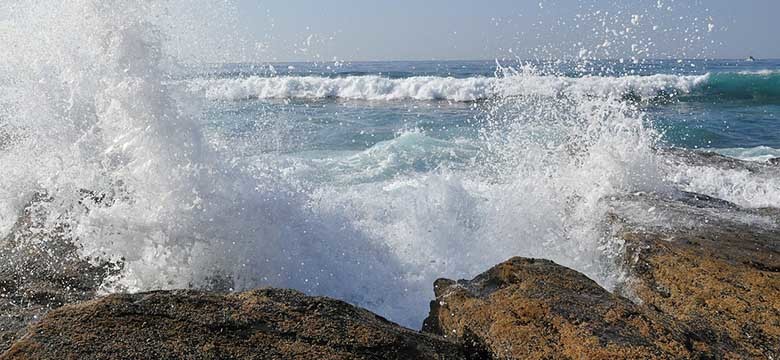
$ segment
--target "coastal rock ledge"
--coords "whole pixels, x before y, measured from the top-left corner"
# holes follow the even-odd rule
[[[0,359],[446,359],[673,359],[776,358],[778,344],[774,334],[764,331],[758,340],[746,341],[728,336],[730,328],[747,320],[740,318],[727,321],[722,306],[703,306],[693,311],[682,304],[677,314],[657,303],[641,304],[607,291],[584,275],[546,260],[515,257],[470,280],[456,281],[441,279],[435,282],[436,297],[422,332],[406,329],[366,310],[329,298],[307,296],[297,291],[270,288],[230,294],[187,290],[112,295],[55,309],[28,327],[27,332],[2,355]],[[777,310],[775,298],[758,307],[767,317],[752,326],[772,330],[779,318],[766,308]],[[717,322],[702,320],[693,323],[687,318],[711,310]],[[719,295],[727,303],[742,301]],[[748,319],[755,315],[745,310]],[[777,296],[769,290],[766,296]]]
[[[500,264],[471,280],[437,280],[429,317],[425,321],[423,331],[444,336],[469,349],[479,349],[498,359],[780,359],[780,210],[774,208],[746,209],[725,201],[694,193],[679,193],[672,196],[641,194],[611,199],[611,221],[616,237],[624,241],[626,251],[622,265],[628,279],[610,293],[584,275],[546,260],[515,258]]]
[[[0,360],[11,359],[780,359],[780,208],[744,208],[728,201],[682,191],[670,194],[630,194],[603,199],[608,210],[605,225],[623,247],[614,265],[627,279],[609,292],[583,274],[546,260],[515,257],[469,280],[438,279],[434,284],[435,298],[421,332],[402,327],[368,311],[338,300],[308,296],[293,290],[263,288],[238,294],[187,290],[112,295],[94,299],[103,280],[121,271],[122,264],[81,258],[64,224],[51,232],[36,231],[46,218],[46,204],[52,200],[44,195],[34,197],[8,235],[0,240]],[[713,155],[681,153],[679,162],[715,164],[724,168],[780,176],[776,166],[740,162]]]
[[[710,357],[718,352],[711,345],[702,342],[685,326],[662,313],[641,307],[624,298],[610,293],[582,274],[546,260],[521,258],[517,257],[498,265],[469,281],[438,280],[435,285],[436,301],[431,302],[431,312],[424,325],[424,331],[446,336],[470,348],[482,348],[497,359],[614,359],[691,358]]]
[[[193,291],[163,291],[135,294],[113,295],[51,311],[40,321],[29,328],[27,334],[19,340],[0,358],[5,359],[468,359],[461,347],[440,337],[418,333],[390,322],[368,311],[333,299],[306,296],[294,290],[260,289],[236,294],[222,294]]]

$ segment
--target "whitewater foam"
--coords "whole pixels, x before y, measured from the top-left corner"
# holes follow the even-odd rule
[[[631,105],[612,98],[617,92],[603,88],[621,84],[626,90],[644,86],[647,79],[567,79],[534,75],[505,80],[437,78],[386,79],[371,77],[337,79],[315,78],[278,78],[204,81],[199,89],[213,98],[279,97],[340,97],[370,100],[411,99],[469,101],[502,94],[496,107],[511,110],[493,118],[483,139],[488,150],[472,169],[424,168],[417,172],[386,173],[421,163],[417,146],[435,150],[424,156],[449,156],[453,149],[413,131],[340,162],[344,164],[378,161],[380,166],[368,172],[369,183],[318,184],[280,167],[280,162],[296,167],[297,159],[267,159],[248,164],[216,150],[206,141],[200,124],[167,85],[161,66],[160,34],[146,19],[150,4],[104,4],[90,0],[79,0],[67,3],[45,2],[54,12],[38,8],[17,19],[23,48],[13,73],[27,88],[14,100],[21,111],[8,120],[23,139],[0,156],[4,172],[0,176],[3,222],[9,224],[33,192],[46,192],[57,200],[49,204],[51,226],[66,221],[84,255],[123,259],[124,272],[104,285],[106,291],[136,291],[163,288],[207,287],[215,277],[225,276],[236,290],[264,285],[295,288],[314,294],[329,295],[359,304],[407,325],[418,326],[426,310],[432,282],[439,277],[468,277],[511,255],[546,257],[585,272],[606,286],[619,281],[620,272],[615,270],[618,243],[605,235],[596,201],[607,193],[656,187],[651,146],[654,136]],[[495,81],[535,85],[534,94],[555,94],[544,98],[533,96],[523,100],[503,95],[515,88]],[[94,204],[85,209],[79,195],[82,189],[106,195],[106,207]],[[677,86],[678,78],[649,78],[652,87]],[[45,48],[30,44],[29,33],[48,39]],[[31,21],[40,11],[51,16]],[[513,112],[533,106],[534,112]]]
[[[61,1],[45,0],[23,5],[0,34],[0,47],[14,50],[0,68],[1,77],[21,87],[6,99],[14,110],[2,113],[5,128],[15,139],[0,155],[0,231],[6,233],[24,204],[38,191],[50,194],[48,229],[64,222],[84,255],[123,259],[123,273],[104,284],[104,291],[138,291],[165,288],[209,287],[215,278],[226,278],[234,289],[268,286],[292,287],[309,293],[337,297],[368,308],[405,325],[418,326],[426,311],[436,277],[467,278],[513,255],[548,258],[583,272],[608,288],[623,280],[619,267],[622,242],[612,237],[603,220],[608,209],[600,200],[612,194],[667,191],[673,182],[713,192],[695,170],[671,182],[659,167],[655,147],[659,134],[646,126],[642,109],[622,98],[633,95],[648,100],[664,92],[689,92],[709,77],[670,75],[572,78],[521,71],[492,78],[416,77],[396,80],[375,76],[333,78],[317,77],[283,77],[231,79],[197,79],[173,83],[164,68],[163,36],[152,20],[166,13],[154,3],[86,0]],[[425,100],[486,101],[487,117],[479,137],[465,144],[438,140],[421,131],[408,131],[364,150],[338,153],[314,160],[301,154],[266,153],[246,160],[212,143],[198,117],[200,100],[239,100],[250,98],[334,98],[377,101]],[[84,202],[84,190],[105,196],[101,204]],[[754,190],[732,191],[733,197],[748,196]],[[256,137],[274,136],[259,130]],[[473,161],[458,166],[463,157]]]
[[[780,207],[780,182],[778,178],[780,171],[774,170],[758,173],[743,169],[725,169],[712,166],[681,166],[669,174],[668,180],[687,191],[705,194],[717,198],[729,201],[747,208]]]
[[[780,158],[780,149],[764,146],[756,146],[758,147],[742,148],[733,148],[711,149],[702,149],[705,151],[712,151],[727,156],[747,161],[766,162],[772,159]]]
[[[394,79],[377,76],[353,76],[334,78],[310,76],[253,77],[229,79],[200,79],[185,81],[185,86],[189,91],[200,94],[212,100],[279,99],[320,99],[327,98],[376,101],[422,100],[444,100],[460,102],[483,100],[497,97],[542,95],[547,96],[558,96],[562,94],[578,94],[590,96],[609,97],[632,95],[648,100],[664,93],[674,94],[687,93],[707,80],[707,76],[687,76],[665,75],[610,77],[589,76],[580,78],[522,73],[497,78],[477,77],[468,78],[434,77],[429,76]]]
[[[266,99],[303,98],[305,99],[332,98],[379,101],[404,100],[436,100],[473,101],[488,98],[492,92],[493,82],[490,78],[473,78],[463,79],[436,77],[421,77],[398,79],[391,79],[378,76],[356,76],[341,78],[333,78],[306,76],[300,77],[289,76],[277,77],[254,77],[242,79],[194,80],[187,84],[191,91],[205,94],[208,98],[221,100]]]
[[[768,69],[763,69],[759,70],[743,71],[738,72],[738,74],[747,75],[762,75],[766,76],[767,75],[771,75],[780,73],[780,70]]]
[[[697,75],[674,75],[670,74],[607,76],[589,75],[578,77],[544,74],[532,69],[503,70],[495,77],[472,77],[464,78],[423,76],[394,79],[375,75],[335,77],[313,76],[252,76],[243,78],[195,79],[176,82],[190,92],[211,100],[234,101],[253,99],[334,99],[376,101],[399,101],[403,100],[469,102],[516,96],[546,96],[551,97],[573,94],[606,98],[628,98],[645,104],[659,98],[663,100],[676,99],[691,101],[699,99],[707,101],[746,100],[775,103],[780,93],[780,85],[777,71],[720,73]]]

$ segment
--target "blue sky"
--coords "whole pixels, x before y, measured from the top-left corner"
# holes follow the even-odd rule
[[[198,49],[222,49],[217,53],[211,51],[201,54],[222,61],[440,60],[448,59],[543,58],[590,57],[596,58],[669,57],[687,57],[743,58],[749,55],[762,58],[780,58],[777,18],[780,13],[780,0],[709,0],[705,1],[661,0],[598,1],[554,0],[517,1],[417,0],[372,1],[368,0],[234,0],[227,11],[206,7],[201,11],[187,9],[207,24],[209,35],[199,36],[197,49],[188,49],[196,54]],[[180,38],[181,43],[192,42],[189,34]]]

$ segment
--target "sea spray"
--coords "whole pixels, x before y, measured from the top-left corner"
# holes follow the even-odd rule
[[[601,200],[610,195],[642,191],[668,191],[656,166],[656,156],[653,149],[659,134],[644,125],[642,112],[636,106],[608,93],[599,98],[582,92],[552,91],[529,96],[496,98],[488,106],[493,112],[486,117],[482,135],[472,146],[480,150],[472,156],[480,160],[466,168],[445,166],[426,172],[393,176],[385,180],[346,186],[335,184],[320,187],[316,194],[315,210],[326,213],[347,213],[359,229],[388,246],[406,270],[404,292],[425,298],[432,280],[438,277],[467,278],[483,270],[486,264],[499,263],[510,254],[551,259],[584,272],[605,286],[611,287],[624,280],[618,265],[622,243],[611,236],[610,229],[605,222],[607,209]],[[507,73],[507,82],[521,82],[540,77],[534,72]],[[421,300],[414,306],[424,313],[426,304]],[[408,139],[410,135],[405,132],[399,139]]]
[[[32,8],[12,20],[19,37],[3,38],[11,45],[20,48],[18,63],[8,77],[19,79],[20,87],[12,105],[22,110],[11,114],[6,123],[19,141],[2,153],[2,176],[3,220],[6,230],[33,193],[45,193],[55,200],[48,204],[50,227],[64,222],[85,256],[119,259],[125,264],[123,274],[105,285],[105,291],[136,291],[163,288],[208,287],[216,277],[225,277],[233,288],[241,289],[264,285],[291,287],[317,294],[326,294],[377,308],[386,300],[384,292],[372,290],[401,272],[385,245],[371,242],[351,226],[349,219],[336,215],[320,216],[309,209],[306,195],[286,183],[268,166],[251,173],[210,149],[195,118],[180,107],[163,83],[167,79],[160,66],[160,34],[147,18],[151,4],[104,3],[85,0]],[[98,194],[96,203],[85,202],[83,193]],[[46,46],[24,42],[37,35]]]
[[[122,259],[125,271],[104,286],[106,291],[137,291],[164,288],[209,287],[216,281],[236,290],[262,286],[293,287],[310,293],[334,296],[367,307],[404,324],[415,325],[422,319],[436,277],[468,277],[511,255],[546,257],[584,271],[606,285],[620,278],[605,250],[613,245],[599,227],[602,213],[594,208],[599,198],[612,192],[651,188],[653,184],[651,140],[636,111],[620,99],[621,93],[580,91],[576,81],[527,73],[476,81],[473,90],[411,83],[398,88],[380,83],[363,88],[389,98],[476,100],[484,98],[488,88],[498,92],[489,108],[503,110],[490,117],[483,137],[475,144],[485,148],[479,165],[463,170],[440,167],[347,186],[307,183],[293,171],[280,171],[274,160],[248,165],[214,150],[204,137],[202,126],[182,103],[162,67],[161,34],[144,14],[157,11],[149,4],[101,3],[84,0],[55,5],[53,13],[37,7],[16,19],[19,24],[15,46],[22,49],[13,77],[21,87],[8,122],[19,141],[3,154],[3,215],[7,224],[34,192],[43,192],[55,199],[49,206],[51,225],[65,221],[85,256]],[[518,91],[503,95],[514,84],[532,84],[537,90],[517,98]],[[35,33],[46,46],[26,45],[21,39]],[[104,200],[85,205],[84,191]],[[48,15],[29,21],[39,13]]]
[[[78,0],[21,2],[1,27],[0,46],[14,50],[0,66],[0,150],[0,229],[5,236],[23,206],[36,192],[49,194],[47,231],[64,223],[83,255],[123,261],[123,272],[103,284],[104,292],[181,288],[246,289],[261,286],[293,287],[311,294],[332,296],[363,306],[405,325],[417,327],[425,316],[436,277],[468,278],[511,256],[545,257],[583,272],[608,288],[622,281],[620,240],[611,236],[604,199],[639,192],[675,192],[679,188],[707,192],[748,205],[775,204],[772,196],[754,196],[751,173],[726,174],[735,186],[710,181],[707,172],[667,163],[654,149],[661,143],[647,111],[658,99],[672,103],[695,96],[722,80],[706,73],[638,75],[541,71],[530,66],[519,69],[501,68],[496,76],[415,76],[398,79],[381,76],[241,76],[222,78],[172,75],[160,22],[181,21],[157,3]],[[290,130],[310,126],[319,140],[309,144]],[[226,120],[238,118],[241,136],[231,136]],[[463,120],[449,119],[465,109],[476,114]],[[763,182],[767,194],[778,194],[772,182]],[[425,111],[447,115],[425,118]],[[299,109],[303,116],[285,116]],[[342,114],[328,119],[326,111]]]

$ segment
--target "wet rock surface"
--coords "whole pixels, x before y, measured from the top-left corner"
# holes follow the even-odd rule
[[[485,349],[495,358],[737,358],[780,359],[780,208],[744,208],[734,203],[702,194],[680,191],[663,194],[636,193],[604,199],[609,209],[607,221],[615,237],[624,243],[623,269],[629,280],[619,285],[611,294],[583,275],[544,260],[516,258],[501,264],[471,280],[456,281],[441,279],[435,283],[436,297],[423,330],[452,338],[465,346]],[[771,163],[746,162],[711,153],[667,149],[659,151],[671,162],[688,166],[701,166],[769,175],[777,173],[777,167]]]
[[[780,158],[776,158],[770,159],[766,162],[745,161],[711,152],[705,151],[692,151],[687,149],[673,148],[666,148],[664,149],[658,149],[658,153],[668,162],[679,164],[683,164],[687,166],[715,168],[730,170],[746,170],[752,173],[756,173],[771,172],[777,174],[778,170],[776,165],[780,163]]]
[[[52,200],[42,194],[37,194],[28,204],[8,235],[0,241],[0,352],[6,350],[14,340],[18,339],[24,332],[28,324],[37,320],[49,311],[67,304],[88,300],[94,298],[99,287],[105,278],[121,270],[118,264],[101,261],[92,261],[80,257],[78,249],[68,237],[66,225],[54,225],[54,231],[43,231],[46,219],[46,204]]]
[[[780,358],[780,208],[745,208],[726,201],[702,195],[683,192],[664,196],[656,194],[636,194],[612,201],[612,219],[618,228],[617,236],[626,241],[625,269],[631,279],[622,290],[624,294],[645,305],[663,312],[688,325],[709,342],[722,344],[730,357],[755,358]],[[680,150],[669,150],[676,160],[687,165],[712,167],[744,171],[774,180],[780,175],[777,158],[766,162],[746,162],[711,153]]]
[[[59,358],[86,359],[169,359],[178,358],[201,359],[466,359],[466,355],[460,347],[440,337],[423,334],[401,327],[365,310],[340,301],[319,297],[310,297],[293,290],[262,289],[236,294],[222,294],[192,291],[155,292],[129,295],[115,295],[55,310],[30,328],[27,335],[11,347],[1,358],[8,359]]]
[[[621,199],[615,215],[621,229],[619,234],[626,242],[626,267],[630,280],[620,291],[647,307],[667,314],[687,326],[707,343],[720,344],[727,356],[747,358],[780,358],[780,234],[778,209],[743,209],[731,204],[724,211],[723,202],[700,196],[688,194],[689,199],[685,201],[651,195],[642,195]]]
[[[436,300],[432,302],[430,316],[425,320],[424,331],[447,336],[470,348],[483,348],[495,359],[583,359],[689,358],[713,356],[718,353],[717,347],[700,341],[686,326],[675,321],[665,314],[636,305],[629,300],[610,293],[582,274],[546,260],[513,258],[468,281],[438,280],[435,285]]]
[[[622,244],[623,255],[614,267],[623,269],[628,280],[609,292],[581,273],[546,260],[515,258],[495,266],[472,280],[438,280],[434,286],[436,295],[422,333],[404,328],[360,308],[332,299],[306,296],[293,290],[261,289],[238,294],[202,291],[175,291],[112,295],[94,300],[101,284],[121,271],[121,264],[82,257],[65,224],[45,212],[50,199],[41,193],[31,200],[8,235],[0,243],[0,358],[18,359],[49,358],[189,358],[460,359],[559,359],[711,358],[780,359],[780,208],[744,208],[734,203],[706,195],[682,191],[664,193],[635,193],[602,199],[608,214],[605,224]],[[706,166],[772,176],[779,170],[769,163],[748,163],[714,154],[661,150],[668,160],[691,166]],[[83,191],[84,207],[107,204],[111,199]]]
[[[462,348],[444,339],[403,328],[365,310],[332,299],[309,297],[293,290],[265,289],[238,294],[198,291],[178,291],[109,296],[94,300],[104,280],[121,272],[121,264],[82,257],[66,226],[52,220],[46,208],[53,199],[38,193],[29,202],[8,235],[0,241],[0,320],[0,359],[90,359],[247,358],[270,359],[288,358],[359,359],[455,359],[468,358]],[[84,205],[95,206],[106,200],[84,191]]]

